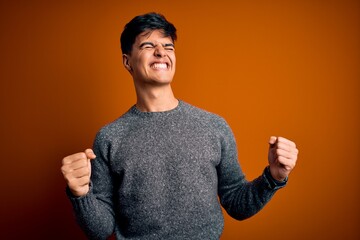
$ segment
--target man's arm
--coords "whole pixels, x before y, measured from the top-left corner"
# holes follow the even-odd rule
[[[237,149],[234,137],[229,127],[227,125],[223,128],[225,133],[222,142],[222,159],[217,169],[219,178],[219,191],[220,202],[229,215],[236,219],[241,220],[248,218],[252,216],[261,210],[279,188],[285,186],[287,178],[288,175],[295,165],[297,156],[297,149],[290,141],[283,138],[270,138],[269,160],[270,166],[265,169],[262,175],[252,181],[247,181],[242,171],[238,162]],[[293,146],[290,154],[285,150],[284,141]]]
[[[89,239],[105,239],[113,233],[115,226],[115,214],[113,208],[113,190],[112,179],[107,161],[103,158],[103,154],[95,142],[94,147],[96,156],[90,148],[85,151],[86,152],[74,154],[64,158],[61,170],[67,183],[67,194],[73,206],[77,221]],[[90,159],[92,159],[90,165]]]

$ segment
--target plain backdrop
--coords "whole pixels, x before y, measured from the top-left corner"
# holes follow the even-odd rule
[[[10,1],[0,0],[0,84],[1,112],[0,209],[0,239],[86,239],[74,219],[71,206],[65,194],[65,183],[60,171],[61,159],[65,156],[91,147],[95,135],[99,128],[117,118],[135,103],[132,79],[122,65],[119,37],[125,24],[137,15],[153,11],[163,13],[178,29],[178,39],[176,43],[177,71],[172,87],[178,98],[224,117],[232,128],[237,141],[241,166],[249,180],[259,176],[267,164],[268,139],[272,135],[280,135],[295,141],[300,149],[298,164],[290,176],[288,186],[277,193],[269,204],[259,213],[250,219],[239,222],[225,215],[225,227],[221,240],[254,239],[298,240],[303,239],[359,239],[360,208],[359,204],[360,110],[359,106],[360,74],[360,2],[353,0],[236,1],[232,0],[210,1],[164,1],[79,1]]]

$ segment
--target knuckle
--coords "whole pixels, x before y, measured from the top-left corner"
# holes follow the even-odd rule
[[[88,153],[89,154],[93,153],[93,150],[89,148],[84,151],[85,157]]]
[[[69,161],[69,156],[65,157],[62,159],[62,165],[64,165],[68,164],[70,160]]]
[[[71,182],[69,183],[68,184],[69,188],[72,189],[72,190],[77,192],[78,191],[79,191],[80,186],[78,184]]]
[[[67,169],[66,166],[63,165],[60,169],[63,175],[65,175],[67,173]]]
[[[80,176],[85,176],[89,175],[89,172],[87,168],[81,168],[81,170],[80,168],[78,172]]]

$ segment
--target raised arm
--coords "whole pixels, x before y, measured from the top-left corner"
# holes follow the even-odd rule
[[[113,182],[112,177],[107,159],[105,158],[98,141],[95,141],[94,148],[94,152],[89,149],[84,152],[75,154],[68,156],[63,159],[61,169],[68,186],[66,190],[73,207],[77,221],[89,239],[106,239],[114,232],[115,224],[115,218],[113,198]],[[92,159],[90,165],[90,159]]]
[[[222,205],[229,215],[236,219],[241,220],[248,218],[252,216],[261,210],[279,188],[285,186],[288,175],[295,165],[297,157],[297,150],[294,144],[290,141],[280,137],[275,139],[272,137],[270,141],[269,158],[270,167],[265,168],[264,172],[257,178],[251,181],[247,181],[239,165],[235,140],[230,129],[226,126],[226,130],[222,142],[222,157],[220,165],[218,166],[219,186],[218,190],[220,201]]]

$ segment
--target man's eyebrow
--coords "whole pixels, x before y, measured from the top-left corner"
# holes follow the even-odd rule
[[[144,42],[140,44],[140,48],[146,45],[150,45],[154,47],[156,45],[154,43],[150,42]]]
[[[172,43],[168,43],[163,45],[165,47],[174,47],[176,46]]]
[[[141,43],[139,47],[141,48],[146,45],[151,45],[153,47],[157,46],[153,43],[151,42],[144,42],[142,43]],[[165,43],[167,44],[162,44],[163,47],[175,47],[173,43]]]

